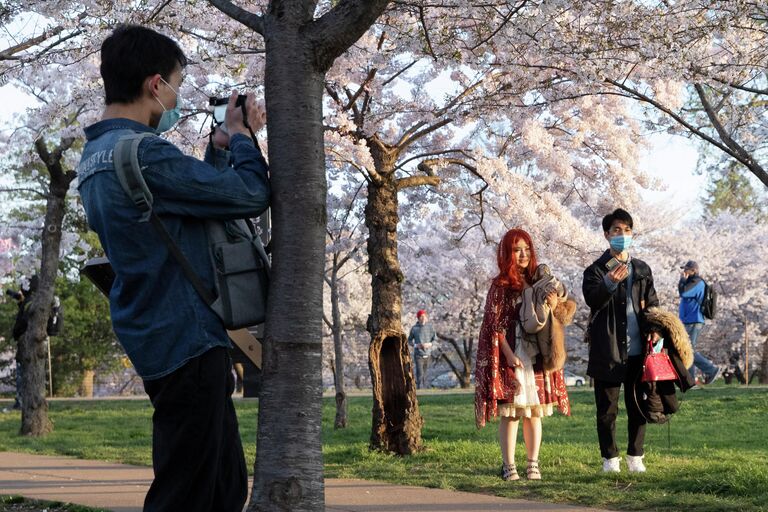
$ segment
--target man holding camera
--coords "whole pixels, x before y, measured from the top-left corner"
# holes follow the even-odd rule
[[[140,376],[153,406],[153,466],[155,477],[145,499],[144,510],[241,511],[247,495],[247,472],[231,395],[234,386],[229,353],[230,342],[221,320],[198,294],[152,224],[141,220],[141,212],[121,187],[113,163],[113,150],[120,136],[137,133],[159,134],[171,128],[180,118],[182,73],[187,60],[177,43],[151,29],[127,25],[118,27],[102,44],[100,72],[104,82],[106,107],[101,120],[85,129],[87,140],[78,170],[79,190],[91,229],[96,231],[116,276],[110,292],[111,317],[115,333]],[[236,105],[238,94],[234,91],[226,108],[225,129],[215,128],[204,161],[183,154],[175,145],[159,137],[145,137],[138,146],[137,155],[144,179],[154,198],[153,209],[208,289],[215,289],[205,228],[206,219],[225,220],[259,216],[268,206],[270,190],[267,165],[248,127],[257,132],[264,125],[264,114],[249,95],[244,109]]]

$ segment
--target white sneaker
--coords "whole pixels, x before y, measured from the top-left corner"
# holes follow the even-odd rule
[[[629,472],[646,472],[646,468],[643,462],[643,456],[636,456],[626,455],[626,460]]]
[[[618,457],[608,459],[603,457],[603,472],[620,472],[620,458]]]

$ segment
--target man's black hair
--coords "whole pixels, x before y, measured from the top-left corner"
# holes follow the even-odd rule
[[[188,62],[183,52],[176,42],[166,36],[145,27],[134,25],[120,25],[102,42],[100,71],[105,87],[105,101],[107,105],[114,103],[129,103],[141,97],[142,84],[148,76],[159,74],[167,81],[172,73],[178,66],[185,67]]]
[[[618,208],[611,213],[603,217],[602,221],[602,225],[604,232],[608,232],[615,221],[620,221],[625,223],[631,228],[633,228],[633,221],[631,215],[626,211],[620,208]]]

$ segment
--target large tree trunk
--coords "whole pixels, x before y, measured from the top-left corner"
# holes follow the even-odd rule
[[[41,436],[53,431],[53,426],[48,417],[48,404],[46,400],[46,373],[47,349],[46,344],[47,334],[46,330],[54,295],[54,286],[58,268],[61,239],[61,229],[66,208],[65,199],[70,183],[75,176],[74,172],[64,172],[61,163],[64,152],[73,144],[73,139],[65,139],[53,152],[49,152],[44,139],[40,137],[35,143],[38,155],[47,168],[50,178],[41,244],[41,264],[38,276],[38,287],[34,295],[30,308],[30,317],[27,328],[22,340],[22,413],[20,435]]]
[[[336,408],[336,414],[334,422],[334,428],[346,428],[347,424],[347,405],[344,375],[344,351],[342,343],[342,324],[339,304],[338,277],[338,256],[334,255],[330,281],[332,318],[332,331],[334,343],[334,376]]]
[[[762,355],[760,365],[760,373],[759,384],[768,384],[768,336],[766,336],[762,349]]]
[[[266,13],[260,16],[247,11],[226,0],[208,0],[213,6],[264,36],[266,50],[265,89],[267,110],[272,191],[273,247],[273,266],[263,353],[263,387],[260,397],[255,474],[249,511],[283,510],[300,511],[320,511],[324,509],[324,487],[321,445],[323,277],[327,187],[325,174],[322,115],[322,99],[325,73],[337,57],[362,36],[384,10],[388,0],[340,0],[319,19],[315,19],[316,1],[270,1]]]
[[[421,429],[424,423],[419,410],[409,351],[401,320],[401,299],[403,275],[399,265],[397,244],[398,210],[397,188],[392,171],[394,167],[394,156],[383,145],[371,144],[371,151],[381,180],[377,183],[371,182],[368,188],[368,200],[365,210],[366,225],[369,231],[368,246],[369,271],[372,277],[372,305],[367,327],[372,339],[369,349],[369,362],[373,391],[371,448],[406,455],[422,450]]]
[[[322,114],[323,74],[315,69],[310,46],[302,40],[297,26],[290,26],[290,20],[269,14],[265,18],[266,61],[265,82],[268,117],[270,170],[272,187],[273,261],[263,358],[263,387],[260,395],[255,474],[249,511],[285,510],[298,511],[318,511],[324,508],[323,462],[321,449],[322,363],[322,301],[326,215],[326,179],[324,169]]]

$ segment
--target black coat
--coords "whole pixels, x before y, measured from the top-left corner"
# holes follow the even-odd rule
[[[614,293],[610,292],[604,281],[604,277],[608,271],[604,265],[611,259],[610,250],[606,252],[584,271],[582,289],[586,304],[590,307],[590,320],[587,335],[590,344],[587,374],[594,379],[618,383],[624,381],[625,377],[628,349],[626,303],[626,280],[621,282]],[[645,262],[633,257],[630,261],[633,276],[632,291],[633,307],[642,333],[646,332],[644,317],[644,311],[648,308],[659,304],[650,267]]]

